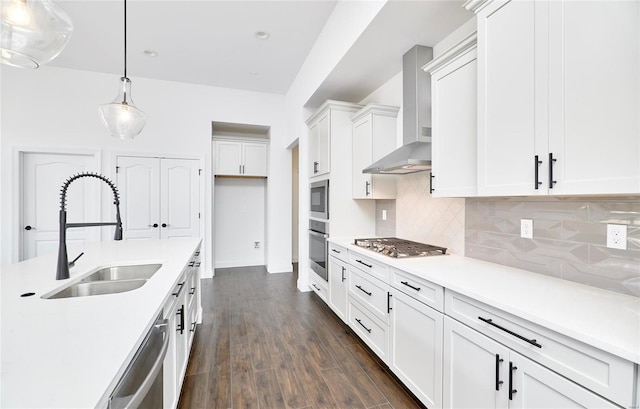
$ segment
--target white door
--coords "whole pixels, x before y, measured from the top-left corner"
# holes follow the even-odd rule
[[[20,253],[20,261],[58,250],[59,233],[60,188],[68,178],[80,172],[97,171],[97,164],[94,155],[46,153],[24,153],[22,157],[22,204],[22,247]],[[72,183],[67,194],[67,223],[100,222],[100,182],[94,179],[82,178]],[[100,229],[93,227],[87,228],[73,228],[67,230],[67,244],[82,243],[86,241],[100,241]]]
[[[117,184],[120,195],[121,206],[121,214],[123,226],[123,239],[128,240],[151,239],[160,238],[160,216],[159,185],[160,175],[158,158],[119,156],[117,160]]]
[[[160,234],[161,238],[184,237],[200,237],[200,220],[199,203],[200,199],[199,182],[199,161],[192,159],[176,159],[162,158],[160,162]]]
[[[267,176],[268,169],[267,168],[267,160],[268,156],[267,151],[267,144],[263,143],[243,143],[242,151],[243,153],[242,166],[243,164],[242,174],[246,176]]]
[[[425,305],[402,292],[391,289],[390,330],[390,368],[405,384],[426,406],[435,408],[442,407],[442,361],[443,339],[443,314]]]
[[[509,350],[505,347],[472,329],[448,317],[444,317],[444,347],[443,370],[443,408],[467,408],[471,409],[490,408],[508,408],[508,378]]]
[[[586,389],[526,358],[512,351],[511,353],[513,383],[511,388],[515,391],[512,395],[511,408],[534,409],[550,409],[563,408],[568,409],[591,408],[619,408],[617,406]]]
[[[541,142],[547,141],[546,129],[536,129],[536,115],[541,107],[536,107],[537,95],[535,69],[537,59],[536,23],[535,8],[537,3],[533,1],[511,1],[499,0],[491,3],[478,14],[478,189],[478,194],[482,196],[511,195],[528,195],[542,192],[534,189],[534,158],[536,154],[536,131],[545,132]],[[547,152],[546,146],[542,146],[539,152]]]

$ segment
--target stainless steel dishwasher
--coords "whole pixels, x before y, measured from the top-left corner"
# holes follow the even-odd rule
[[[163,407],[163,363],[168,347],[170,334],[167,330],[168,321],[162,318],[162,314],[160,314],[149,332],[109,398],[109,409],[155,409]]]

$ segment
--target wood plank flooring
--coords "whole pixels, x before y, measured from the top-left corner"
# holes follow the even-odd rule
[[[202,280],[203,323],[197,329],[179,404],[180,409],[280,408],[295,409],[350,408],[385,409],[424,408],[406,392],[373,355],[313,292],[303,293],[296,291],[296,273],[268,274],[263,267],[217,269],[215,278]]]

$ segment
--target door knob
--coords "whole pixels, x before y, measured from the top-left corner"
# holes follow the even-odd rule
[[[168,227],[169,225],[165,223],[162,223],[161,227],[162,226],[164,228]]]
[[[27,225],[24,229],[28,231],[33,230],[31,229],[35,230],[35,227],[33,227],[29,225]]]
[[[159,226],[158,223],[154,223],[153,225],[149,225],[149,227],[157,228]]]

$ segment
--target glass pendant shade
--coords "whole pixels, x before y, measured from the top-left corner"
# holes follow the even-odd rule
[[[65,12],[50,0],[2,0],[0,13],[1,19],[0,54],[0,62],[7,65],[25,68],[36,68],[51,61],[60,54],[71,37],[73,26],[71,20]]]
[[[140,133],[146,124],[147,115],[133,104],[131,96],[131,81],[125,77],[121,77],[120,90],[116,99],[112,102],[99,106],[99,114],[102,121],[112,135],[121,139],[132,139]]]

